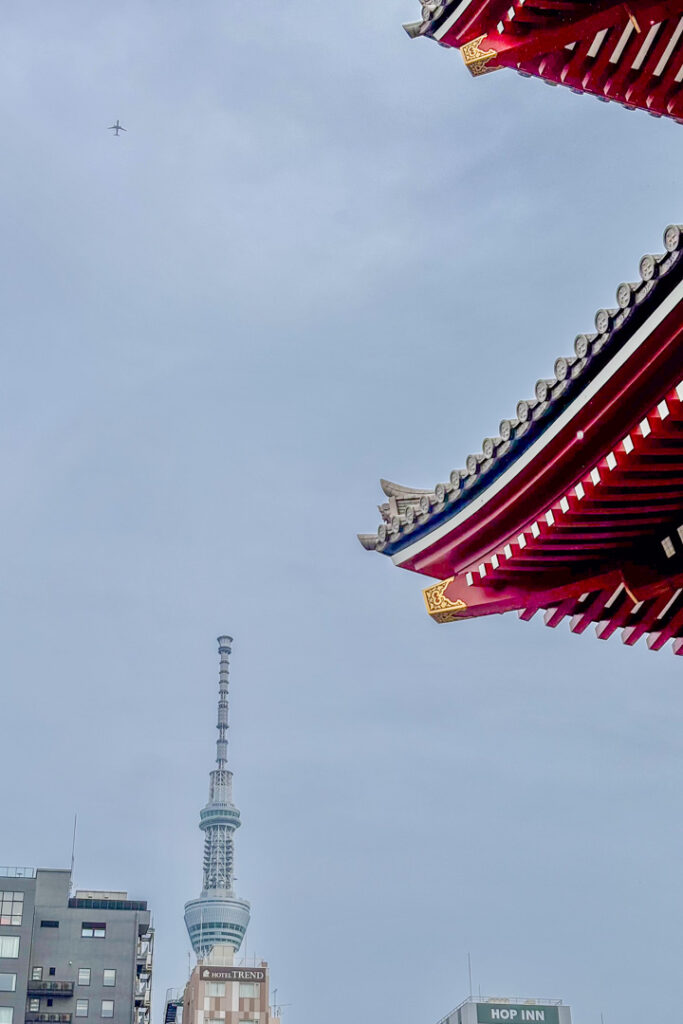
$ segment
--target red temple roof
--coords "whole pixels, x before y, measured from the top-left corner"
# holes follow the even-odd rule
[[[631,109],[643,109],[655,116],[666,116],[683,121],[683,0],[611,2],[584,0],[425,0],[422,5],[422,21],[404,26],[411,36],[429,36],[445,46],[459,48],[472,75],[479,75],[505,67],[580,92],[590,93],[605,101],[615,101]]]
[[[671,639],[677,654],[683,651],[683,231],[675,224],[665,230],[665,253],[640,260],[640,282],[619,285],[616,308],[597,311],[595,334],[577,336],[574,355],[557,358],[554,379],[537,381],[534,398],[518,402],[515,417],[501,422],[498,435],[484,439],[481,452],[467,455],[465,469],[451,471],[449,480],[425,492],[381,481],[387,500],[380,508],[383,521],[375,535],[361,535],[362,546],[390,555],[396,564],[442,581],[424,591],[429,613],[439,623],[516,609],[524,619],[545,608],[547,625],[554,626],[568,616],[573,632],[583,632],[592,621],[603,640],[620,627],[624,643],[632,644],[647,633],[649,647],[658,649]]]

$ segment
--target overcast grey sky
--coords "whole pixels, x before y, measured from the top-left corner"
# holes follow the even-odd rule
[[[446,478],[551,367],[649,251],[660,251],[664,225],[681,217],[683,128],[501,72],[474,81],[457,53],[405,37],[399,24],[419,16],[413,0],[308,4],[285,0],[117,0],[4,0],[0,14],[0,173],[2,350],[0,420],[2,551],[0,648],[3,790],[14,824],[0,844],[2,863],[68,866],[73,812],[79,814],[76,885],[127,889],[153,906],[157,930],[155,1019],[159,1022],[165,987],[184,984],[188,961],[182,905],[201,888],[201,837],[196,825],[211,769],[219,632],[233,634],[231,757],[243,827],[237,836],[238,892],[253,902],[247,949],[269,959],[289,1024],[348,1024],[349,1019],[431,1024],[467,995],[467,951],[472,953],[475,992],[561,997],[572,1004],[577,1024],[633,1024],[677,1013],[681,956],[683,697],[678,660],[506,617],[437,628],[424,614],[420,579],[361,549],[354,534],[376,527],[379,476],[426,487]],[[117,140],[105,130],[118,117],[129,131]]]

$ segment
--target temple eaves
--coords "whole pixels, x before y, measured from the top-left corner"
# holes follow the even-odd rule
[[[640,282],[620,284],[616,292],[617,308],[600,308],[595,315],[596,333],[578,334],[574,342],[574,355],[559,356],[554,362],[554,377],[539,379],[535,384],[533,397],[518,400],[514,417],[500,421],[497,436],[483,438],[482,451],[466,455],[464,468],[451,470],[447,481],[436,483],[432,489],[411,489],[380,479],[380,487],[391,500],[378,506],[383,520],[375,534],[358,534],[364,548],[392,555],[419,536],[426,533],[469,503],[506,467],[520,455],[559,415],[573,397],[586,387],[617,348],[624,345],[635,327],[655,303],[661,302],[683,275],[683,227],[671,224],[664,233],[665,254],[656,255],[646,254],[639,262]],[[369,537],[376,541],[371,547]]]
[[[424,591],[427,608],[434,621],[445,622],[515,609],[526,619],[543,607],[550,626],[569,616],[574,632],[582,632],[590,622],[597,623],[602,639],[620,627],[624,642],[631,644],[646,633],[652,650],[673,639],[675,653],[683,653],[683,379],[683,228],[671,224],[664,233],[665,252],[640,259],[640,281],[618,285],[616,307],[597,311],[594,333],[577,335],[573,354],[556,359],[553,377],[537,380],[533,398],[519,400],[514,418],[502,420],[497,435],[485,438],[480,452],[467,455],[464,469],[453,469],[448,480],[422,492],[382,482],[388,501],[380,506],[382,520],[376,534],[359,535],[363,548],[389,555],[396,564],[441,581]]]
[[[536,77],[552,85],[564,85],[576,92],[586,92],[605,102],[616,102],[631,110],[640,108],[654,116],[683,121],[683,0],[632,0],[628,5],[614,0],[599,3],[585,0],[491,0],[424,0],[421,6],[422,20],[403,25],[409,37],[430,37],[443,46],[458,48],[469,71],[476,77],[506,67],[526,77]]]

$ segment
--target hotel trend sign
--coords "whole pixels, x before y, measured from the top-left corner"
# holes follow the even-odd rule
[[[205,981],[231,981],[254,982],[263,982],[266,978],[266,974],[265,969],[255,968],[257,969],[230,967],[209,966],[200,968],[200,980]]]
[[[557,1006],[477,1003],[477,1024],[559,1024],[559,1014]]]

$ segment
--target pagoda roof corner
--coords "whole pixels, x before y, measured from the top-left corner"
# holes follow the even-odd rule
[[[443,581],[426,591],[427,607],[435,621],[446,622],[515,609],[525,620],[544,608],[549,627],[568,617],[573,632],[581,632],[593,621],[602,640],[618,627],[629,646],[647,632],[649,649],[657,650],[673,639],[675,653],[683,655],[683,227],[672,223],[664,232],[664,252],[640,259],[640,280],[618,285],[615,307],[597,310],[594,333],[577,335],[573,354],[556,359],[553,378],[537,380],[532,397],[518,401],[515,418],[501,420],[497,435],[485,438],[480,452],[467,454],[464,469],[455,469],[431,490],[411,489],[382,479],[381,486],[387,499],[379,508],[382,519],[376,535],[360,535],[362,547],[388,555],[397,566]]]
[[[387,497],[392,498],[408,500],[417,500],[424,495],[429,495],[432,491],[428,489],[418,489],[405,486],[384,479],[380,479],[380,485],[383,492]]]
[[[629,5],[617,0],[478,0],[421,0],[422,21],[403,26],[411,37],[429,36],[442,46],[458,48],[471,75],[478,76],[503,68],[594,96],[605,102],[615,102],[630,110],[640,109],[656,117],[667,117],[683,123],[683,0],[630,0]]]

